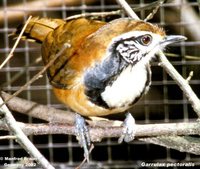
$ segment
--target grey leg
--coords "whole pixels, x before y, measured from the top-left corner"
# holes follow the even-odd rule
[[[89,133],[88,127],[86,126],[84,118],[78,114],[76,114],[75,129],[76,127],[75,131],[77,140],[78,140],[80,145],[83,147],[84,151],[84,156],[87,160],[89,163],[89,147],[91,143]]]
[[[118,142],[121,143],[122,143],[123,139],[125,142],[129,142],[133,140],[135,136],[136,130],[135,120],[131,114],[129,112],[128,114],[127,112],[126,117],[123,123],[123,131],[122,135],[119,139]]]

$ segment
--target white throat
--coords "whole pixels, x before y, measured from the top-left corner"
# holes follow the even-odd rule
[[[145,66],[147,64],[141,63],[140,62],[134,65],[135,66],[130,65],[125,69],[121,72],[121,73],[113,83],[114,84],[106,86],[104,91],[101,95],[102,99],[106,102],[109,107],[119,107],[128,106],[134,102],[138,97],[140,97],[143,92],[148,90],[149,86],[145,87],[146,85],[147,80],[148,76],[147,70]]]

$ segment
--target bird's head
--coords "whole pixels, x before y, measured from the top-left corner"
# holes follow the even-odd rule
[[[186,37],[179,35],[171,35],[167,36],[162,28],[160,28],[156,25],[141,21],[135,21],[132,27],[127,29],[129,31],[119,35],[112,39],[112,41],[110,45],[110,52],[116,56],[123,58],[127,63],[134,64],[141,60],[148,62],[153,58],[158,51],[158,50],[162,50],[168,45],[181,41],[186,40]]]

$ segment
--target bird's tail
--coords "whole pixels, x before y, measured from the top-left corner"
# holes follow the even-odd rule
[[[33,17],[29,22],[25,30],[21,39],[25,40],[26,39],[33,42],[37,42],[42,43],[48,34],[50,32],[54,30],[59,26],[65,23],[65,21],[60,19],[53,19],[45,18]],[[14,33],[10,34],[12,36],[17,37],[20,33],[24,25],[22,24],[23,25],[19,25]]]

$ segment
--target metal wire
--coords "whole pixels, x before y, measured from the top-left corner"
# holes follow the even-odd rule
[[[188,121],[196,117],[186,99],[183,95],[181,91],[167,74],[165,71],[158,67],[156,62],[152,65],[153,73],[153,78],[152,86],[149,93],[140,101],[137,104],[132,111],[137,123],[142,123],[140,124],[159,122],[159,123],[179,121]],[[85,168],[142,168],[141,162],[148,161],[152,161],[156,162],[163,161],[178,161],[187,162],[192,161],[197,162],[199,157],[187,153],[183,153],[136,141],[132,143],[119,145],[116,139],[108,139],[100,143],[96,144],[91,156],[91,164]],[[0,20],[0,64],[8,54],[12,47],[13,41],[7,36],[14,30],[18,23],[21,23],[26,20],[28,13],[45,17],[63,18],[76,14],[95,11],[107,11],[119,9],[119,7],[114,0],[106,1],[108,0],[92,1],[82,0],[77,4],[66,5],[64,0],[59,5],[48,7],[48,1],[41,1],[43,5],[39,7],[24,6],[30,2],[27,0],[21,0],[19,4],[21,7],[15,8],[10,0],[3,0],[1,4],[1,8],[4,13],[3,21]],[[200,38],[194,40],[188,31],[187,27],[193,24],[199,24],[199,21],[195,22],[187,22],[182,19],[183,11],[181,9],[186,5],[184,0],[179,3],[175,0],[169,0],[167,3],[163,4],[155,17],[150,21],[166,28],[167,34],[180,34],[188,36],[188,41],[183,43],[174,45],[167,49],[167,52],[171,52],[179,55],[181,57],[174,57],[170,58],[172,63],[182,75],[186,78],[193,69],[194,75],[190,82],[193,88],[200,97],[199,89],[200,83],[199,72],[200,60],[193,60],[182,57],[188,55],[199,57],[200,49]],[[40,55],[40,46],[26,42],[21,42],[15,52],[15,56],[5,67],[0,70],[0,85],[1,89],[9,92],[13,92],[19,89],[21,85],[25,84],[32,76],[42,68],[42,62],[36,65],[32,65],[33,61]],[[59,168],[72,168],[80,163],[83,157],[82,150],[79,146],[75,138],[71,136],[50,135],[48,136],[33,136],[31,139],[46,157]],[[66,109],[65,107],[57,101],[52,92],[47,78],[44,76],[23,92],[20,97],[58,108]],[[12,157],[29,156],[25,153],[19,153],[23,150],[12,139],[4,144],[0,142],[0,157],[7,152],[7,156]],[[194,0],[187,3],[199,16],[199,1]],[[36,119],[28,118],[18,114],[14,114],[19,121],[30,122],[38,121]],[[141,0],[128,2],[130,3],[137,2],[134,4],[130,4],[134,7],[139,6],[143,6],[151,1]],[[14,75],[22,70],[23,68],[26,72],[16,81],[9,83]],[[9,19],[11,13],[17,12],[23,12],[23,18],[17,17],[15,21]],[[137,13],[144,19],[151,10],[144,10]],[[1,165],[9,161],[4,160],[0,162]],[[171,13],[176,16],[169,18]],[[124,116],[117,117],[123,120]]]

